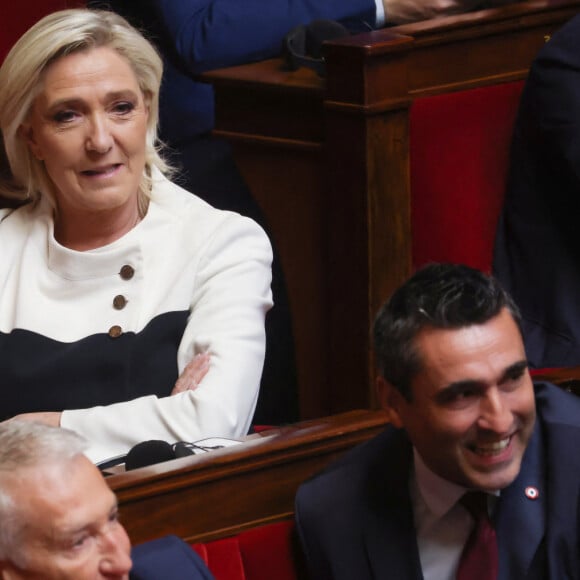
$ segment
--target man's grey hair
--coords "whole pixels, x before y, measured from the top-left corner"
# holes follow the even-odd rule
[[[88,442],[82,437],[71,430],[49,426],[35,422],[13,419],[0,424],[0,560],[10,561],[23,566],[23,547],[20,540],[25,523],[19,516],[18,506],[11,496],[9,480],[13,480],[20,470],[41,466],[65,463],[82,454],[88,448]]]

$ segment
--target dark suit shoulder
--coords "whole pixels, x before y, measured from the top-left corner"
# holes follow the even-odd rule
[[[306,486],[319,480],[333,479],[342,477],[347,473],[358,470],[362,473],[382,468],[392,457],[396,460],[401,454],[407,455],[411,448],[410,443],[404,431],[387,426],[385,430],[371,439],[355,447],[321,471],[312,476],[302,485]]]
[[[577,109],[576,104],[578,85],[577,75],[580,70],[580,15],[574,18],[556,32],[548,42],[541,49],[531,65],[520,105],[520,114],[530,108],[530,113],[538,115],[538,119],[524,118],[527,124],[532,125],[536,124],[549,129],[552,122],[565,123],[575,126],[576,120],[569,114]],[[559,111],[556,105],[566,105],[571,107],[571,111]]]
[[[537,419],[542,431],[542,438],[544,442],[544,453],[547,501],[547,519],[545,540],[549,573],[542,577],[559,578],[580,578],[580,455],[578,451],[580,444],[580,398],[548,383],[536,384]]]
[[[186,578],[192,580],[214,580],[212,575],[196,552],[186,543],[175,536],[165,536],[165,537],[138,545],[132,549],[133,566],[130,575],[130,580],[182,580]]]
[[[564,502],[572,502],[574,498],[580,498],[580,455],[578,451],[580,444],[580,397],[566,392],[557,386],[547,383],[535,384],[536,398],[537,420],[542,430],[542,435],[545,442],[545,457],[551,485]]]
[[[561,388],[549,383],[534,383],[536,399],[536,403],[538,419],[546,425],[565,425],[580,429],[580,397],[567,392]]]
[[[568,22],[552,35],[550,39],[541,49],[532,65],[532,68],[541,64],[546,60],[552,60],[556,55],[559,61],[576,63],[580,65],[580,15],[577,15]]]
[[[344,524],[356,515],[363,502],[365,509],[373,510],[372,502],[377,498],[401,496],[407,496],[409,471],[412,458],[412,447],[404,431],[389,427],[372,439],[354,448],[328,467],[302,484],[298,490],[296,498],[296,509],[307,519],[330,521],[322,515],[332,512],[335,519],[340,519]]]
[[[403,431],[388,427],[385,431],[362,445],[358,446],[300,487],[296,497],[296,526],[312,578],[319,580],[368,580],[379,577],[408,578],[419,577],[417,573],[418,560],[409,487],[409,472],[413,457],[411,444]]]

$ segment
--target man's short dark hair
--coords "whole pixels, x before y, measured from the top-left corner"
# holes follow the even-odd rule
[[[471,267],[459,264],[438,263],[428,265],[420,269],[404,283],[380,309],[374,322],[374,346],[379,372],[388,381],[408,400],[412,398],[411,381],[421,369],[421,360],[413,342],[422,328],[454,329],[485,323],[497,315],[506,307],[521,331],[521,319],[517,306],[495,278]]]

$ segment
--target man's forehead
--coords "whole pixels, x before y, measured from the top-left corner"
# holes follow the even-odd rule
[[[524,345],[517,325],[510,312],[504,309],[496,316],[486,322],[452,329],[443,329],[430,326],[422,329],[414,340],[421,367],[415,378],[420,378],[427,375],[434,379],[441,375],[442,379],[457,380],[475,378],[482,373],[486,377],[494,373],[498,374],[506,371],[509,367],[526,359]]]
[[[85,499],[90,501],[90,496],[97,491],[114,497],[97,468],[82,454],[74,457],[51,462],[42,462],[35,465],[24,466],[14,471],[10,478],[12,494],[26,495],[38,502],[57,505],[66,501],[74,501],[81,504]]]
[[[26,520],[28,529],[43,528],[52,536],[62,536],[83,528],[93,522],[107,517],[111,511],[115,510],[117,505],[115,496],[93,464],[82,455],[67,462],[58,462],[54,464],[44,464],[20,469],[13,475],[10,493],[18,507],[19,514]]]

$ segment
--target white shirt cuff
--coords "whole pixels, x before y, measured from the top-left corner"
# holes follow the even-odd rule
[[[375,0],[376,8],[376,15],[375,28],[382,28],[385,24],[385,12],[383,2],[383,0]]]

